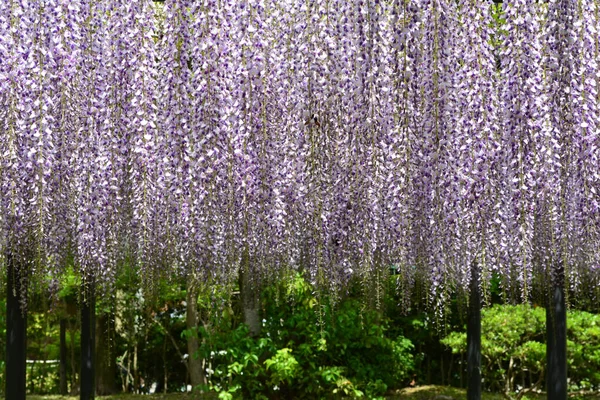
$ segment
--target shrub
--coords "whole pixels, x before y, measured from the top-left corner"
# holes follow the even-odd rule
[[[211,334],[205,340],[203,355],[211,363],[210,385],[224,400],[239,395],[249,399],[284,399],[358,397],[376,398],[408,377],[413,368],[412,343],[403,337],[390,338],[386,336],[387,320],[378,312],[365,309],[357,299],[344,299],[334,311],[327,298],[318,298],[308,283],[298,274],[280,283],[263,290],[264,317],[261,337],[257,339],[248,338],[248,328],[243,325],[232,331]]]
[[[567,345],[568,367],[568,372],[571,384],[574,389],[586,390],[595,389],[600,389],[600,315],[579,311],[573,311],[568,314],[567,323],[567,335],[568,341]]]
[[[523,388],[540,389],[545,383],[546,363],[545,324],[546,320],[545,309],[526,305],[495,305],[482,310],[482,374],[487,390],[503,392],[508,395]],[[568,312],[567,323],[567,349],[569,381],[572,388],[588,390],[600,388],[600,333],[600,316],[585,312],[572,310]],[[440,341],[452,349],[454,354],[466,353],[466,332],[452,332]]]

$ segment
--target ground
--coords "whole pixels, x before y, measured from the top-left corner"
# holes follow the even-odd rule
[[[396,395],[388,397],[387,400],[429,400],[436,399],[436,396],[441,395],[457,400],[462,400],[466,398],[466,391],[463,389],[451,388],[453,387],[436,386],[430,385],[432,386],[421,386],[413,388],[408,388],[400,390]],[[482,395],[482,400],[507,400],[502,394],[488,393],[484,392]],[[534,395],[522,398],[522,400],[537,400],[546,399],[546,396],[539,396]],[[442,400],[441,396],[439,399]]]
[[[455,400],[462,400],[466,398],[466,390],[447,387],[437,386],[419,386],[421,387],[403,389],[392,395],[386,397],[387,400],[446,400],[446,398],[439,397],[436,399],[438,395],[447,396]],[[213,400],[217,399],[216,395],[199,395],[183,393],[179,394],[174,393],[170,394],[140,395],[120,395],[101,397],[97,397],[98,400]],[[28,396],[27,398],[33,400],[78,400],[80,397],[58,396]],[[482,400],[506,400],[507,398],[500,394],[487,393],[483,393]],[[600,399],[600,395],[584,396],[570,397],[573,400],[591,400]],[[545,395],[538,395],[532,394],[522,398],[521,400],[539,400],[546,399]]]
[[[464,390],[446,387],[436,386],[422,386],[417,388],[404,389],[392,395],[387,397],[387,400],[428,400],[435,399],[435,395],[441,395],[448,396],[456,400],[461,400],[467,398]],[[206,396],[187,394],[158,394],[154,395],[123,395],[109,396],[98,398],[104,400],[210,400],[216,399],[216,396]],[[80,397],[46,396],[28,396],[28,399],[35,400],[78,400]],[[506,398],[500,394],[483,393],[483,400],[505,400]],[[521,400],[540,400],[545,399],[545,396],[529,396]],[[593,399],[589,397],[586,399]]]

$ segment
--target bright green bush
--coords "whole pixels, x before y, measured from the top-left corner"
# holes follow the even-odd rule
[[[568,374],[570,378],[571,384],[575,388],[585,390],[600,388],[600,315],[579,311],[573,311],[568,313],[567,326],[567,332]]]
[[[524,380],[530,385],[541,384],[540,380],[545,371],[545,348],[544,344],[545,320],[545,310],[521,305],[494,306],[482,310],[482,375],[484,379],[485,385],[488,390],[510,393],[514,390],[516,384],[522,384]],[[457,354],[466,353],[466,332],[453,332],[440,341]],[[539,352],[540,348],[544,349],[543,354]]]
[[[545,309],[526,305],[496,305],[482,310],[482,374],[487,390],[503,392],[509,394],[525,387],[540,389],[545,385],[546,364],[545,325],[546,320]],[[597,389],[600,385],[600,315],[591,314],[586,312],[572,310],[567,313],[567,348],[569,381],[572,389]],[[440,341],[448,347],[456,354],[466,353],[466,332],[452,332]]]
[[[413,368],[412,343],[404,337],[390,338],[386,336],[387,322],[380,313],[367,309],[356,299],[343,300],[333,312],[327,298],[318,299],[309,284],[298,275],[263,291],[264,317],[261,337],[257,339],[249,338],[247,328],[243,325],[232,331],[223,330],[206,336],[202,356],[210,361],[210,385],[224,399],[239,397],[246,399],[302,399],[350,397],[375,399],[389,388],[398,386],[408,377]]]

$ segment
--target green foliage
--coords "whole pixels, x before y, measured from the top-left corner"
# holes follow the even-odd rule
[[[167,391],[180,391],[186,384],[186,367],[183,356],[188,350],[182,332],[186,332],[185,311],[185,286],[179,280],[157,279],[154,288],[143,290],[133,269],[129,269],[118,278],[115,311],[116,344],[115,350],[120,366],[120,385],[130,386],[130,390],[136,390],[134,383],[135,370],[133,366],[134,352],[137,352],[139,376],[143,377],[147,385],[157,381],[157,391],[165,391],[164,382],[168,382]]]
[[[271,372],[269,383],[270,385],[274,386],[282,384],[291,384],[293,380],[301,373],[299,365],[294,356],[291,354],[292,350],[288,348],[278,349],[274,356],[266,360],[265,361],[266,369]]]
[[[361,287],[352,287],[349,294],[333,303],[328,295],[318,293],[299,275],[290,276],[264,289],[262,295],[262,314],[264,318],[261,338],[251,338],[245,325],[239,325],[239,308],[230,296],[231,290],[212,283],[204,285],[198,294],[198,311],[201,323],[197,329],[186,330],[185,316],[186,286],[182,281],[157,280],[153,298],[139,290],[135,274],[120,276],[115,297],[104,299],[105,305],[114,307],[116,331],[114,357],[132,371],[134,345],[137,352],[138,374],[148,383],[158,383],[157,392],[185,390],[186,374],[183,354],[188,352],[184,338],[191,334],[200,338],[201,346],[198,356],[204,359],[209,381],[205,390],[212,389],[210,395],[224,399],[270,399],[355,398],[378,399],[414,379],[419,385],[431,382],[459,383],[461,369],[464,378],[464,357],[456,356],[466,352],[466,342],[459,300],[451,300],[452,313],[445,323],[446,335],[441,344],[431,315],[413,308],[408,316],[399,313],[394,281],[385,291],[384,313],[370,309],[353,292],[361,293]],[[483,370],[486,389],[513,395],[519,387],[543,387],[545,374],[545,309],[522,306],[496,306],[483,310]],[[43,292],[32,297],[28,326],[29,358],[38,361],[28,364],[28,391],[56,393],[58,389],[57,364],[43,364],[43,359],[58,359],[58,320],[50,310],[68,319],[67,342],[69,354],[74,351],[76,365],[78,358],[79,331],[75,304],[69,304],[69,297],[76,303],[78,292],[77,274],[67,272],[65,290],[60,295],[61,301],[48,310],[47,297]],[[600,384],[600,316],[571,310],[568,317],[568,356],[571,391],[596,391]],[[0,330],[5,330],[5,301],[0,299]],[[531,392],[520,398],[536,399]],[[409,398],[419,398],[419,391]],[[161,383],[168,381],[168,388]]]
[[[530,384],[541,383],[545,370],[545,343],[543,335],[545,331],[545,310],[541,308],[533,308],[522,305],[496,305],[482,310],[482,370],[488,389],[508,393],[514,390],[517,377],[524,370],[528,371],[530,382],[533,375],[536,379]],[[466,353],[466,332],[453,332],[440,341],[452,349],[454,354]],[[544,348],[541,359],[539,349]]]
[[[567,336],[568,340],[567,347],[568,364],[569,368],[568,371],[571,383],[574,388],[585,390],[600,388],[600,315],[579,311],[573,311],[568,314],[567,325]]]
[[[56,364],[47,364],[41,361],[34,364],[27,364],[26,379],[28,387],[28,391],[43,394],[55,394],[59,393],[59,376],[57,366]]]
[[[498,391],[512,392],[517,372],[529,367],[529,372],[538,376],[544,372],[544,362],[538,363],[537,343],[543,342],[543,337],[545,318],[545,311],[539,308],[533,309],[522,305],[512,306],[495,306],[482,310],[482,368],[485,380],[488,384],[488,388]],[[466,333],[453,332],[441,341],[452,349],[453,353],[466,353]]]
[[[28,338],[27,343],[27,354],[28,362],[26,368],[26,374],[27,390],[29,393],[52,394],[58,393],[58,365],[57,361],[59,357],[59,327],[56,323],[56,317],[46,308],[47,304],[40,300],[40,296],[33,296],[33,300],[30,304],[30,309],[27,314],[27,334]]]
[[[58,292],[58,297],[63,300],[70,303],[75,303],[77,300],[79,291],[81,287],[81,279],[79,275],[75,273],[75,268],[72,266],[68,266],[60,277],[60,288]]]
[[[274,353],[275,349],[270,339],[262,338],[256,341],[250,338],[247,326],[241,325],[235,329],[231,330],[224,329],[207,332],[202,329],[204,341],[201,347],[199,356],[209,361],[207,369],[210,389],[219,392],[219,398],[228,399],[235,395],[243,394],[244,398],[251,394],[253,398],[261,398],[257,394],[265,390],[266,386],[266,369],[259,364],[259,355]]]
[[[308,283],[298,274],[281,283],[263,290],[264,317],[261,337],[257,339],[249,338],[247,326],[241,325],[233,330],[216,330],[211,333],[204,331],[204,343],[201,356],[209,360],[210,386],[220,392],[220,398],[226,399],[241,395],[245,399],[283,398],[287,399],[338,398],[378,398],[389,388],[398,386],[411,372],[414,365],[412,355],[412,343],[401,335],[393,339],[386,335],[388,321],[378,312],[365,309],[357,299],[345,299],[335,311],[325,296],[317,297]]]
[[[339,364],[348,366],[348,374],[353,377],[359,382],[373,382],[379,380],[385,387],[394,387],[406,379],[414,366],[412,351],[413,346],[409,339],[399,335],[394,339],[389,338],[386,334],[388,323],[379,313],[371,310],[363,310],[358,299],[349,299],[341,304],[339,310],[332,316],[336,320],[331,329],[332,341],[331,348],[332,354]],[[380,368],[384,365],[388,368]]]
[[[495,305],[482,311],[482,372],[488,390],[499,391],[509,395],[525,382],[526,386],[533,388],[542,388],[544,383],[546,363],[545,325],[546,321],[545,309],[523,305]],[[600,384],[600,324],[600,316],[580,311],[569,311],[567,319],[568,342],[567,347],[570,383],[573,389],[589,390],[598,388]],[[442,343],[452,349],[455,354],[466,353],[466,332],[452,332],[442,339]]]

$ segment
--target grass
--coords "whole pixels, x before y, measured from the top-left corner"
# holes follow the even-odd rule
[[[398,391],[396,395],[389,397],[390,400],[402,400],[406,399],[415,400],[429,400],[435,398],[436,395],[442,395],[450,397],[457,400],[466,398],[466,390],[442,386],[435,386],[431,385],[429,386],[421,386],[413,388],[408,388]],[[497,400],[504,399],[501,395],[484,393],[481,400]]]
[[[414,388],[407,388],[398,391],[394,394],[386,397],[387,400],[433,400],[439,395],[448,396],[455,400],[461,400],[466,398],[466,391],[463,389],[431,385],[433,386],[422,386]],[[106,400],[214,400],[218,398],[215,394],[203,395],[187,393],[172,393],[168,394],[140,395],[125,394],[101,397],[97,397],[97,399]],[[33,400],[78,400],[79,396],[28,396],[27,398]],[[482,400],[505,400],[508,399],[501,394],[483,392],[482,396]],[[545,400],[547,396],[540,394],[529,394],[520,400]],[[584,400],[600,399],[599,395],[591,397],[569,397],[573,400]]]
[[[448,396],[456,400],[466,399],[466,390],[442,386],[419,386],[421,387],[403,389],[393,396],[387,397],[388,400],[434,400],[436,395]],[[482,400],[506,400],[509,399],[502,394],[483,392],[482,395]],[[600,394],[594,394],[585,396],[572,394],[569,398],[571,400],[595,400],[600,399]],[[522,400],[546,400],[546,394],[528,393],[520,399]]]
[[[407,388],[399,391],[394,395],[387,398],[390,400],[428,400],[435,399],[436,396],[441,395],[450,397],[456,400],[461,400],[466,398],[466,390],[450,387],[429,385],[431,386],[421,386],[413,388]],[[482,400],[506,400],[506,398],[501,394],[483,392],[482,395]],[[538,397],[529,397],[528,400],[538,400],[545,399],[545,395]]]
[[[96,399],[103,400],[211,400],[219,398],[215,394],[203,395],[188,393],[170,393],[168,394],[141,395],[129,394],[123,394],[108,396],[96,396]],[[27,397],[27,399],[36,400],[79,400],[79,396],[64,396],[54,395],[38,396],[32,395]]]

